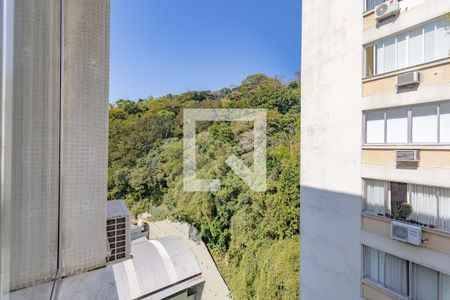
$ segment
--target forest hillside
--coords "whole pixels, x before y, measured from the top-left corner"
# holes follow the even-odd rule
[[[197,228],[213,256],[235,299],[299,299],[299,219],[300,201],[299,197],[300,143],[300,84],[295,80],[287,84],[260,74],[248,76],[239,86],[215,91],[191,91],[177,95],[168,95],[158,98],[141,99],[137,101],[119,100],[110,106],[109,115],[110,126],[109,150],[108,199],[125,199],[134,216],[148,211],[154,220],[167,218],[190,223]],[[250,169],[253,162],[253,124],[249,122],[197,122],[197,176],[202,179],[220,179],[222,187],[218,192],[183,192],[183,112],[184,108],[267,108],[267,192],[253,192],[224,162],[232,153],[243,160]]]

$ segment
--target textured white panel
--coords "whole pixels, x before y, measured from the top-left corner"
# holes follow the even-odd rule
[[[400,108],[398,109],[393,109],[387,110],[387,116],[386,114],[387,122],[387,135],[386,140],[387,138],[387,143],[406,143],[408,139],[408,108]]]
[[[444,104],[440,104],[440,142],[443,143],[450,143],[450,103],[442,103]]]
[[[57,230],[59,138],[59,1],[49,0],[34,1],[16,0],[13,9],[14,25],[12,41],[14,50],[12,70],[12,90],[13,98],[10,110],[3,113],[6,118],[10,118],[6,130],[11,133],[11,155],[5,158],[12,167],[4,175],[8,177],[9,187],[1,186],[10,190],[11,194],[4,201],[10,201],[9,224],[2,224],[2,231],[8,230],[10,235],[9,241],[2,240],[2,247],[9,246],[10,257],[9,273],[10,289],[16,289],[53,278],[56,272],[57,242]]]
[[[91,269],[105,265],[106,251],[106,212],[108,121],[108,83],[109,61],[109,0],[80,0],[76,1],[65,1],[64,14],[64,57],[63,92],[62,168],[62,272],[64,275]]]
[[[372,112],[367,112],[366,115],[366,143],[384,143],[384,111],[376,111]]]
[[[419,64],[423,62],[424,57],[423,52],[424,54],[423,32],[423,28],[418,28],[420,29],[415,30],[409,34],[409,65],[411,66]]]
[[[437,105],[428,105],[424,106],[416,106],[412,108],[412,143],[436,143],[437,141],[438,126],[437,109]]]

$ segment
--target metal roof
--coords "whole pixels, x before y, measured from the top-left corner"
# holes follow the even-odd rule
[[[62,279],[58,285],[57,291],[59,299],[112,299],[125,300],[137,298],[150,299],[161,299],[204,282],[199,265],[192,251],[181,237],[169,236],[153,240],[142,238],[132,241],[132,258],[122,262],[99,269]],[[11,300],[26,299],[45,299],[51,289],[52,282],[13,292],[11,296]]]
[[[111,218],[125,216],[129,216],[130,214],[128,209],[124,201],[125,200],[111,200],[107,201],[107,208],[108,216],[106,217]]]

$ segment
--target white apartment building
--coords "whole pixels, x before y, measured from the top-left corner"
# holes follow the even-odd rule
[[[343,1],[305,0],[303,4],[302,36],[302,126],[301,171],[301,262],[300,291],[302,299],[393,299],[450,300],[450,2],[443,0],[359,0]]]

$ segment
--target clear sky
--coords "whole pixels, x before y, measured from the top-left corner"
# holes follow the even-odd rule
[[[271,76],[277,76],[284,80],[293,79],[300,68],[301,30],[301,0],[111,0],[110,86],[110,103],[120,98],[134,100],[151,96],[157,97],[170,93],[175,94],[191,90],[214,90],[239,84],[248,74],[261,73]]]

